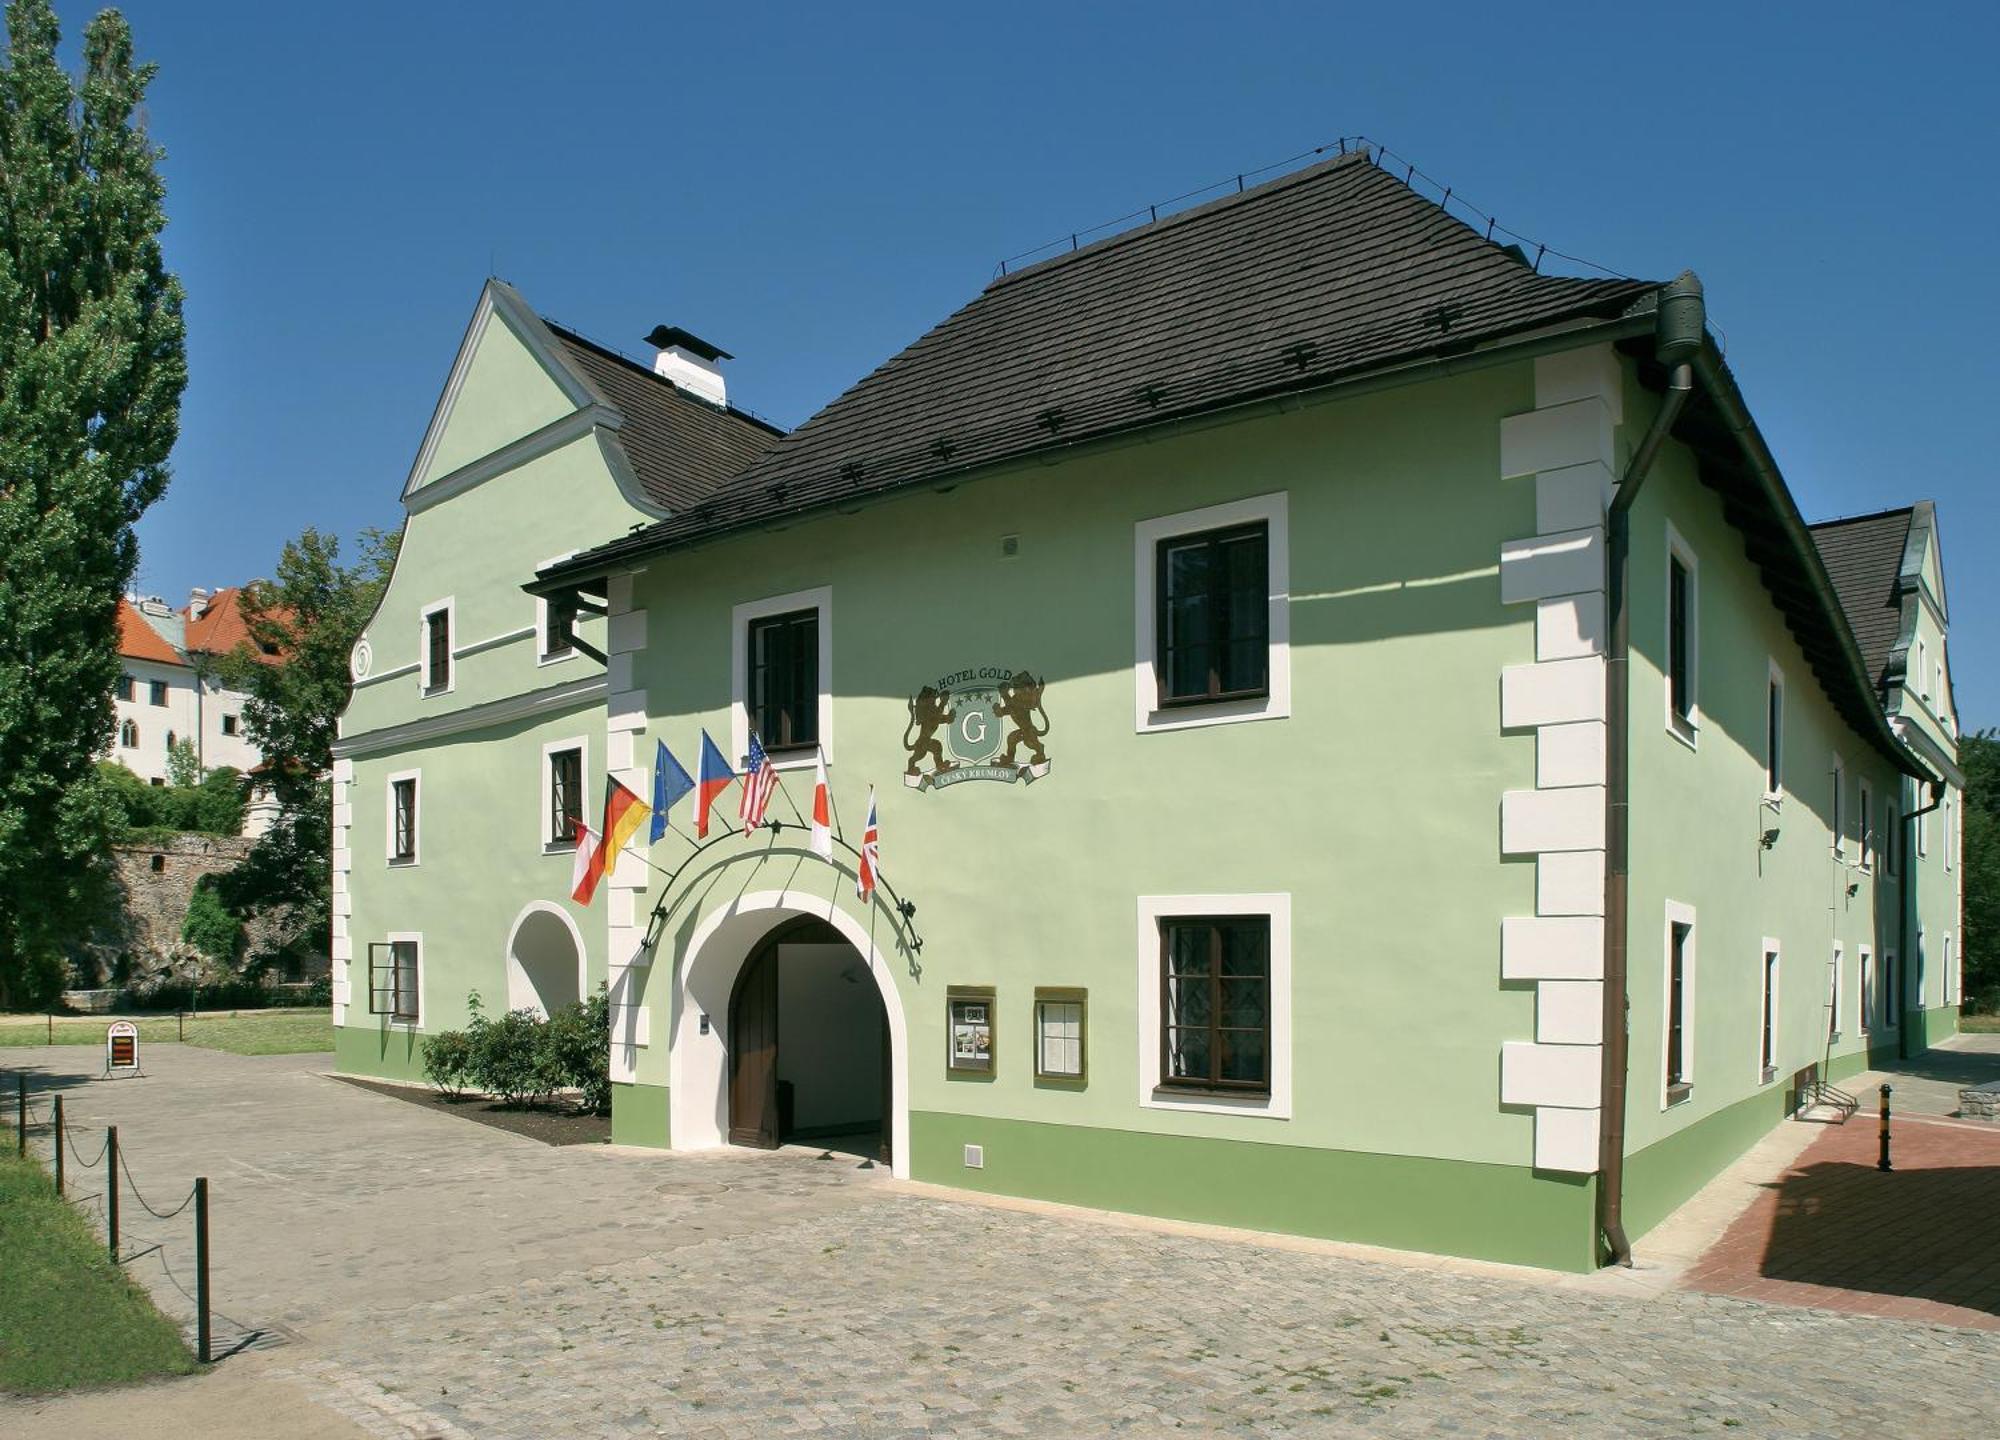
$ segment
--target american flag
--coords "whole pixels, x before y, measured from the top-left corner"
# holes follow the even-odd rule
[[[879,836],[875,794],[871,785],[863,840],[860,851],[857,875],[857,894],[862,901],[869,900],[875,888],[880,867]]]
[[[778,783],[778,775],[756,733],[751,731],[739,806],[739,820],[746,831],[755,829],[763,824],[766,811]]]

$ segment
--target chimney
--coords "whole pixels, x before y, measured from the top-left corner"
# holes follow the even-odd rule
[[[717,405],[727,406],[726,384],[718,362],[734,358],[730,354],[678,327],[660,325],[646,337],[646,343],[658,347],[653,371],[678,387]]]
[[[195,587],[191,590],[187,611],[189,620],[199,620],[206,613],[210,603],[211,591],[202,587]]]

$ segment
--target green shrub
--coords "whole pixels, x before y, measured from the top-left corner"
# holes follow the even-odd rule
[[[232,961],[240,942],[243,928],[241,920],[230,912],[218,894],[205,878],[192,893],[180,936],[210,959],[220,962]]]
[[[476,991],[468,998],[472,1017],[466,1032],[472,1049],[470,1076],[472,1084],[513,1107],[529,1103],[546,1093],[548,1089],[541,1060],[539,1038],[541,1023],[531,1010],[514,1010],[493,1019],[485,1013]]]
[[[560,1007],[540,1028],[541,1070],[548,1089],[574,1089],[581,1092],[581,1108],[592,1113],[607,1113],[610,1105],[608,999],[602,988],[587,1001]]]
[[[427,1080],[440,1092],[454,1099],[460,1098],[473,1082],[474,1048],[472,1038],[467,1031],[449,1030],[434,1033],[427,1037],[423,1050],[423,1070]]]

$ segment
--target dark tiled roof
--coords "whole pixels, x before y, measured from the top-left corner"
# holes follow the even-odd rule
[[[565,572],[1068,444],[1443,354],[1548,325],[1617,316],[1655,288],[1652,282],[1544,277],[1358,154],[1338,158],[1004,276],[775,445],[707,502],[564,564]]]
[[[643,488],[654,502],[676,513],[701,503],[729,478],[740,473],[784,432],[737,409],[721,407],[689,394],[635,362],[603,348],[558,325],[544,320],[570,359],[624,416],[626,422],[617,435]]]
[[[1898,583],[1914,510],[1906,507],[1878,514],[1812,525],[1810,531],[1864,660],[1870,683],[1879,689],[1884,683],[1888,659],[1900,632],[1902,614]]]

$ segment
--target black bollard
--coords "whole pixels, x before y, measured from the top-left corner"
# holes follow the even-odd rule
[[[1890,1151],[1891,1139],[1890,1123],[1891,1119],[1891,1105],[1890,1100],[1892,1088],[1889,1084],[1885,1083],[1880,1086],[1880,1153],[1877,1167],[1880,1172],[1890,1172],[1892,1168]]]
[[[56,1194],[60,1197],[64,1194],[65,1183],[64,1134],[64,1111],[62,1095],[58,1094],[53,1099],[53,1132],[54,1181]]]
[[[118,1179],[119,1163],[117,1126],[108,1126],[106,1141],[106,1160],[107,1240],[109,1257],[115,1266],[119,1261],[120,1235],[120,1213]]]
[[[17,1074],[17,1134],[18,1156],[25,1158],[27,1151],[27,1082],[25,1073]]]
[[[205,1176],[196,1178],[194,1192],[197,1299],[197,1357],[202,1364],[210,1363],[212,1358],[209,1270],[209,1227],[208,1182]]]

